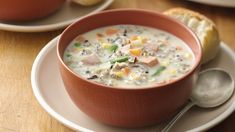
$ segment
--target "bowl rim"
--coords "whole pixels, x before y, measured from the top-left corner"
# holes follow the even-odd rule
[[[202,48],[201,43],[199,39],[195,33],[188,27],[179,21],[175,19],[165,15],[160,12],[153,11],[144,9],[124,8],[126,9],[115,9],[107,10],[92,14],[93,15],[86,16],[79,20],[71,24],[62,32],[58,42],[57,43],[57,48],[56,50],[59,61],[65,69],[69,71],[72,74],[82,80],[93,85],[97,85],[100,87],[111,89],[122,90],[127,90],[125,91],[132,90],[139,90],[154,89],[168,86],[173,84],[179,82],[184,79],[191,75],[201,64],[202,56]],[[133,87],[134,86],[129,87],[111,86],[110,86],[92,81],[86,79],[73,71],[65,64],[61,56],[60,55],[59,49],[61,41],[63,41],[61,39],[70,29],[71,28],[82,20],[98,15],[115,12],[131,12],[139,13],[143,13],[151,15],[155,15],[157,17],[161,17],[168,20],[178,24],[178,25],[187,30],[190,34],[195,40],[198,48],[198,59],[195,59],[195,62],[192,68],[188,73],[184,75],[179,78],[175,79],[172,81],[166,83],[154,85],[147,86],[143,86]],[[193,52],[194,56],[196,55]],[[191,47],[190,50],[192,50]]]

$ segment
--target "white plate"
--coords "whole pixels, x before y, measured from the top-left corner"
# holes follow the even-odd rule
[[[160,131],[165,124],[164,123],[149,127],[134,129],[128,129],[116,127],[109,126],[96,121],[90,118],[82,112],[76,107],[70,99],[65,89],[61,79],[58,67],[56,53],[56,44],[59,38],[57,37],[47,44],[41,51],[38,55],[33,65],[31,76],[31,80],[33,91],[37,99],[43,108],[52,116],[67,126],[75,130],[82,131],[114,132],[153,132]],[[233,94],[229,101],[223,105],[219,107],[211,109],[203,109],[195,107],[186,113],[179,122],[178,121],[172,131],[176,132],[180,132],[188,130],[195,131],[200,131],[208,129],[214,126],[230,115],[234,111],[235,105],[235,95]],[[219,67],[224,69],[230,72],[235,79],[235,70],[230,69],[234,69],[235,63],[235,55],[233,51],[227,46],[223,43],[221,43],[221,51],[216,58],[216,59],[211,62],[202,68]]]
[[[235,0],[188,0],[191,1],[196,2],[204,4],[217,6],[228,7],[235,7]]]
[[[24,22],[15,22],[13,23],[0,21],[0,29],[3,30],[11,31],[24,32],[41,32],[54,30],[66,27],[67,26],[73,22],[87,15],[89,15],[100,11],[103,10],[110,5],[113,1],[114,0],[105,0],[99,4],[98,4],[94,6],[81,6],[72,2],[68,0],[69,1],[66,1],[62,8],[53,14],[45,18],[37,20],[38,21]]]

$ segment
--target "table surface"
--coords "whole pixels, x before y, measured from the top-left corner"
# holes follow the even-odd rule
[[[19,132],[68,132],[72,131],[72,130],[64,126],[44,111],[35,98],[31,87],[30,78],[31,67],[36,56],[46,43],[62,32],[62,28],[61,30],[41,33],[22,33],[2,31],[0,29],[0,132],[10,132],[14,131]],[[160,0],[115,0],[108,9],[119,8],[138,8],[151,10],[160,12],[173,7],[184,7],[203,13],[214,21],[218,28],[222,40],[230,46],[235,51],[235,9],[209,6],[186,1]],[[208,131],[217,131],[230,132],[235,131],[235,113],[234,113],[221,123]]]

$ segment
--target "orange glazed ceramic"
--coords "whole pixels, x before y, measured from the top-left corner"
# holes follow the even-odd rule
[[[185,103],[189,98],[193,86],[197,78],[201,59],[202,51],[199,40],[192,31],[182,24],[175,20],[159,13],[141,10],[127,9],[122,9],[120,10],[110,10],[91,15],[76,22],[71,25],[62,33],[57,46],[57,51],[59,62],[59,67],[64,84],[69,95],[73,101],[84,113],[97,120],[111,125],[123,127],[141,127],[156,124],[173,116]],[[118,24],[128,24],[148,26],[166,31],[178,37],[187,43],[195,56],[195,62],[191,71],[184,76],[174,81],[162,85],[147,87],[140,87],[133,89],[123,89],[123,88],[107,86],[84,79],[75,73],[65,65],[62,59],[65,49],[74,38],[78,35],[97,28],[110,25],[115,25]]]
[[[19,21],[32,20],[44,17],[51,14],[62,6],[65,0],[0,0],[0,20],[7,21]]]

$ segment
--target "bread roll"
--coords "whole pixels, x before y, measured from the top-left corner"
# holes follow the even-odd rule
[[[201,42],[203,51],[202,61],[202,65],[203,64],[213,59],[216,55],[219,49],[220,45],[220,41],[218,32],[214,23],[209,19],[203,15],[199,13],[187,9],[181,8],[172,8],[172,9],[165,11],[164,14],[170,16],[179,20],[192,29],[193,32],[197,35]]]
[[[84,6],[91,6],[96,4],[102,1],[103,0],[71,0],[74,1],[76,3],[77,3]]]

